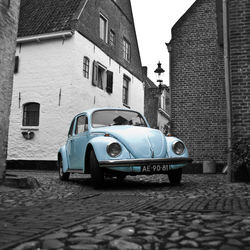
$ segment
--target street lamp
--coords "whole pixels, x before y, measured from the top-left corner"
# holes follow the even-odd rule
[[[158,66],[154,72],[155,72],[157,79],[158,84],[159,82],[159,87],[160,91],[162,89],[163,75],[165,71],[166,70],[162,69],[160,61],[159,61],[158,65],[157,63]]]

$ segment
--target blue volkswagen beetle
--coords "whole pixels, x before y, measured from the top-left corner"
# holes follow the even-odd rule
[[[150,128],[145,118],[139,113],[130,109],[110,108],[98,108],[83,112],[75,116],[71,123],[66,144],[59,149],[58,156],[58,160],[59,176],[61,180],[68,180],[71,173],[78,173],[91,174],[92,183],[95,188],[99,188],[103,185],[105,176],[114,176],[121,180],[128,175],[136,175],[159,174],[166,173],[171,184],[179,184],[182,176],[182,168],[193,160],[188,155],[187,148],[181,140],[175,137],[167,137],[159,130]]]

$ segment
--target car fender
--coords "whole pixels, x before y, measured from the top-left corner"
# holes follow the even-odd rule
[[[63,161],[63,172],[66,172],[69,168],[68,160],[67,158],[66,149],[65,145],[61,147],[58,152],[58,158],[60,153],[61,156]]]
[[[184,157],[189,157],[188,151],[186,146],[184,142],[181,140],[175,137],[170,136],[172,137],[167,136],[166,138],[167,144],[167,153],[169,158]],[[185,147],[184,153],[181,155],[179,155],[175,154],[172,148],[172,146],[175,141],[179,141],[183,143]]]
[[[100,161],[116,159],[130,159],[131,157],[130,153],[128,151],[124,145],[116,139],[110,136],[101,136],[91,139],[89,142],[92,146],[94,150],[97,160]],[[106,148],[110,144],[114,142],[118,142],[121,146],[122,150],[120,155],[114,158],[108,155]]]

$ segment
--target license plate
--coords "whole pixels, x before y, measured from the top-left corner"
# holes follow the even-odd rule
[[[141,172],[144,173],[156,173],[165,172],[169,171],[169,165],[163,164],[157,164],[153,165],[145,165],[141,166]]]

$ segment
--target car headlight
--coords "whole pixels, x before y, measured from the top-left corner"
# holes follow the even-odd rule
[[[184,144],[180,141],[177,141],[172,144],[172,148],[175,154],[179,155],[183,154],[183,153],[185,149],[185,148]]]
[[[116,157],[120,155],[122,149],[121,148],[120,144],[115,142],[110,144],[107,146],[107,153],[112,157]]]

